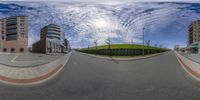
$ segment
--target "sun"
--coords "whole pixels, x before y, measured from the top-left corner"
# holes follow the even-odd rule
[[[96,19],[92,21],[94,22],[92,22],[94,27],[97,28],[102,29],[103,28],[107,28],[109,26],[109,22],[102,18],[100,19]]]

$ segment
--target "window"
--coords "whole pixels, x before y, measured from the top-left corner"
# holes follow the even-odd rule
[[[8,50],[5,48],[2,50],[5,52]]]
[[[20,48],[20,52],[24,52],[24,48]]]
[[[11,33],[13,34],[6,34],[6,40],[8,41],[13,40],[17,40],[17,34],[15,33]]]
[[[25,37],[23,32],[22,34],[21,32],[21,37]]]
[[[13,48],[11,48],[11,52],[15,52],[15,49]]]
[[[21,22],[25,21],[25,19],[26,18],[22,17],[20,19]]]
[[[20,28],[20,31],[23,32],[25,31],[24,28]]]
[[[13,29],[6,30],[7,32],[7,34],[13,33],[17,33],[17,29],[15,28]]]

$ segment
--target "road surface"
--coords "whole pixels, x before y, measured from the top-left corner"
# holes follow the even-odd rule
[[[93,57],[77,52],[73,52],[69,61],[63,70],[58,76],[51,80],[43,84],[38,85],[34,86],[11,86],[4,84],[0,84],[0,100],[199,100],[200,98],[200,83],[194,80],[187,75],[181,67],[178,62],[173,52],[171,51],[158,56],[140,60],[130,61],[123,61],[107,60]]]

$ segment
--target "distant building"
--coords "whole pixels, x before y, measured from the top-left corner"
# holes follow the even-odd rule
[[[68,40],[69,39],[64,39],[64,44],[66,48],[65,51],[68,52],[71,50],[70,44]]]
[[[196,42],[200,41],[200,20],[197,20],[193,22],[189,25],[188,30],[188,46],[193,43]]]
[[[44,53],[60,53],[65,52],[65,48],[66,48],[64,44],[63,46],[64,40],[64,34],[63,29],[59,26],[55,24],[50,24],[46,26],[41,29],[40,36],[40,40],[33,44],[32,49],[33,52]]]
[[[185,47],[183,48],[179,48],[179,51],[186,53],[189,53],[189,49],[191,48]]]
[[[175,45],[174,50],[179,51],[180,47],[179,45]]]
[[[1,36],[0,41],[0,51],[7,52],[28,52],[28,27],[27,22],[28,24],[27,16],[11,16],[13,17],[9,17],[2,19],[0,19],[0,34]]]

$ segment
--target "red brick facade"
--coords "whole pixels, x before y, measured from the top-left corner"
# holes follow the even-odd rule
[[[27,16],[14,16],[6,18],[0,20],[2,22],[0,23],[2,27],[1,31],[2,37],[0,37],[1,39],[1,49],[0,51],[5,52],[14,52],[16,53],[21,52],[25,53],[28,52],[28,25]]]

